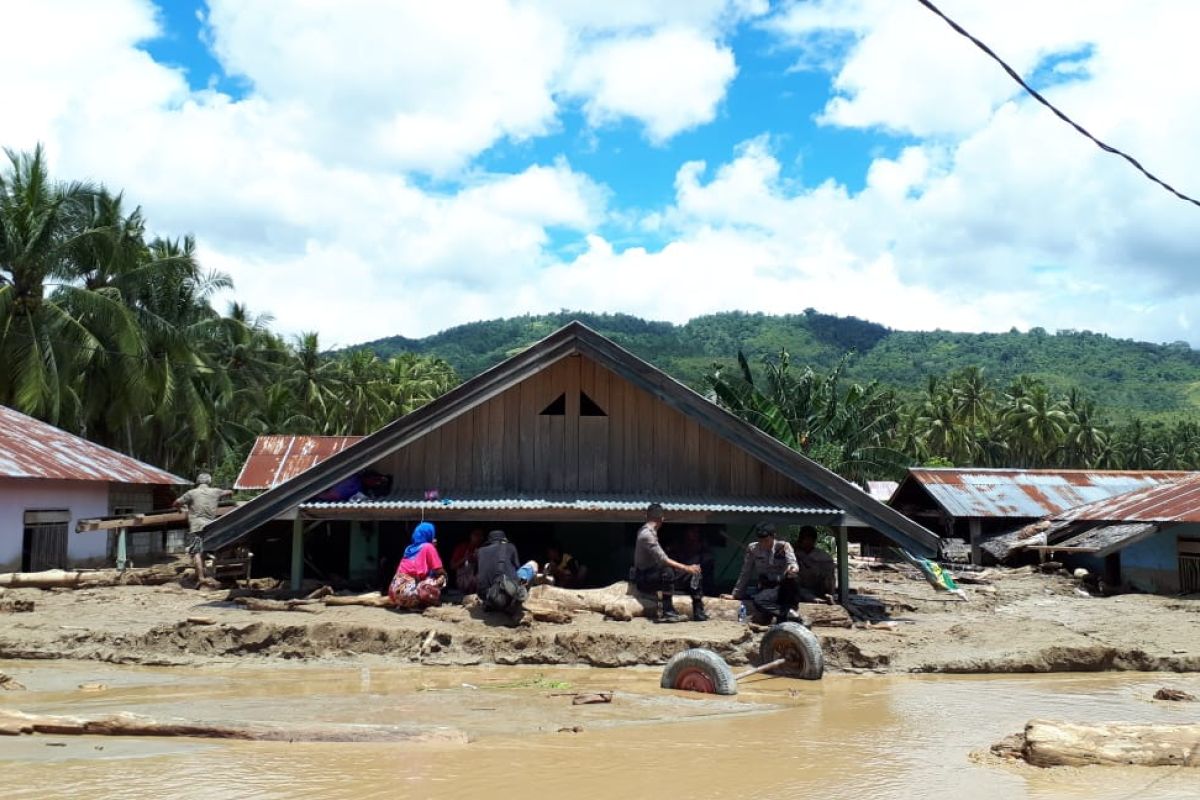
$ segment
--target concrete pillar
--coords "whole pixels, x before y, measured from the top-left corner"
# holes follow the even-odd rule
[[[838,602],[844,606],[848,603],[849,595],[848,529],[844,526],[839,526],[837,532]]]
[[[301,587],[303,572],[304,542],[304,522],[298,511],[293,523],[290,580],[290,588],[294,591],[298,591]]]

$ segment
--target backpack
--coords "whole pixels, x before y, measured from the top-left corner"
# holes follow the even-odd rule
[[[514,579],[506,575],[499,575],[483,593],[483,599],[485,610],[494,611],[511,612],[522,604],[528,596],[527,590]]]

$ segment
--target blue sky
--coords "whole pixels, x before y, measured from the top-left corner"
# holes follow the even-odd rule
[[[0,116],[0,144],[21,150],[44,143],[59,176],[100,180],[142,206],[156,234],[195,234],[204,264],[234,278],[233,298],[273,317],[284,332],[318,329],[331,345],[396,335],[419,336],[465,321],[562,309],[623,312],[678,322],[725,309],[789,314],[810,307],[908,329],[1087,329],[1155,341],[1200,341],[1193,317],[1200,290],[1195,212],[1087,142],[1025,96],[999,68],[916,2],[860,0],[476,0],[469,7],[423,0],[96,0],[43,0],[17,5],[6,18],[14,30],[57,30],[56,48],[38,47],[37,37],[10,36],[0,53],[0,101],[22,113]],[[1065,0],[941,0],[941,7],[998,50],[1024,77],[1087,125],[1187,191],[1200,192],[1200,79],[1189,56],[1200,9],[1131,0]]]

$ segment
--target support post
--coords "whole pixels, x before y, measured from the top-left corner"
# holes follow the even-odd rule
[[[849,600],[849,564],[848,541],[848,529],[844,526],[839,526],[837,530],[838,601],[841,605],[846,606]]]
[[[302,517],[297,513],[293,523],[290,581],[290,588],[294,591],[298,591],[301,587],[303,572],[304,540],[304,529]]]
[[[119,528],[117,532],[117,544],[116,565],[117,571],[124,571],[128,567],[127,548],[127,528]]]
[[[981,536],[981,519],[971,519],[969,522],[969,539],[971,563],[975,565],[981,565],[982,551],[980,546]]]

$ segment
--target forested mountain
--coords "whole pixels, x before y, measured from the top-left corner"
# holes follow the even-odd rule
[[[700,388],[714,363],[732,366],[740,349],[752,364],[786,349],[792,363],[829,371],[849,354],[843,378],[863,382],[876,380],[895,389],[901,396],[914,397],[926,391],[928,379],[971,367],[979,367],[991,382],[1003,387],[1022,374],[1039,380],[1057,394],[1076,387],[1109,417],[1174,417],[1200,409],[1200,355],[1183,342],[1163,345],[1124,340],[1086,331],[982,333],[920,332],[898,331],[861,319],[823,314],[810,309],[799,314],[782,316],[733,312],[702,316],[682,325],[648,321],[630,315],[568,312],[465,324],[422,339],[391,337],[359,346],[386,358],[404,352],[433,355],[448,361],[462,377],[472,376],[576,318],[689,384]]]

